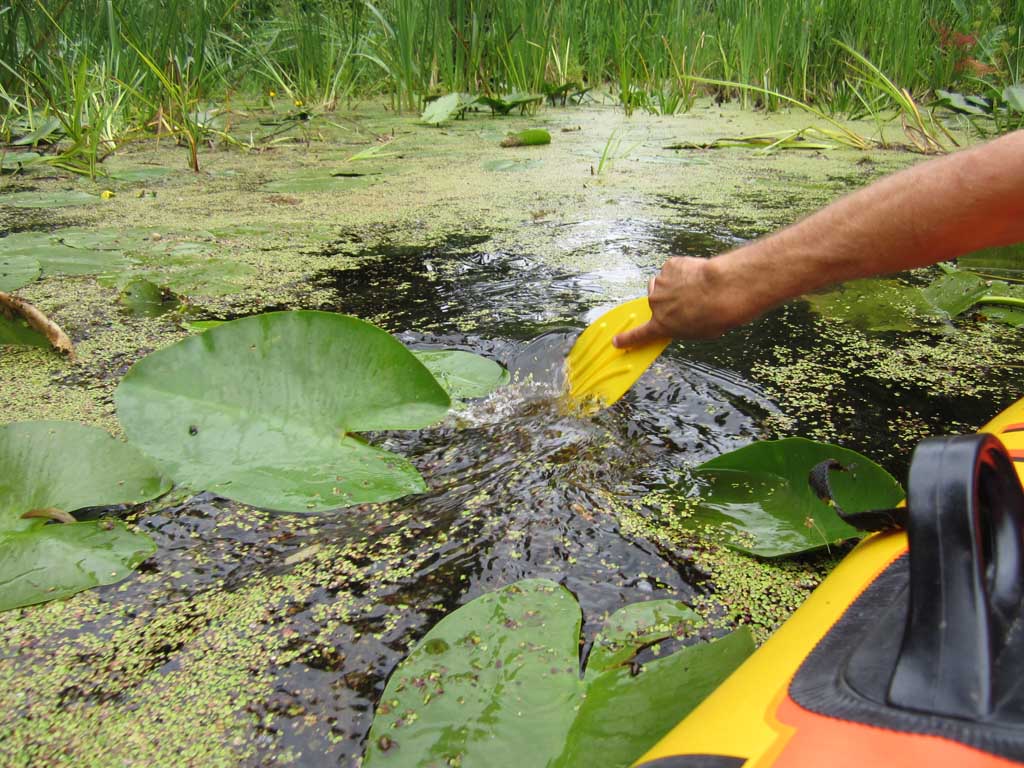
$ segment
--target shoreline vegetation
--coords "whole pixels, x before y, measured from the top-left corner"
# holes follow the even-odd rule
[[[494,0],[380,0],[376,3],[353,0],[82,0],[47,3],[31,0],[0,7],[0,142],[9,154],[35,148],[53,166],[92,177],[105,174],[101,163],[120,146],[139,138],[169,135],[188,148],[189,166],[198,171],[200,147],[217,141],[246,147],[230,130],[231,115],[238,110],[294,111],[295,115],[343,110],[361,99],[388,96],[393,110],[416,113],[441,94],[464,93],[509,104],[508,94],[532,96],[519,108],[532,112],[542,104],[601,99],[621,106],[627,115],[639,111],[668,115],[686,112],[700,96],[739,101],[744,108],[773,110],[794,105],[828,118],[902,121],[913,149],[930,154],[955,146],[949,127],[989,136],[1019,127],[1024,119],[1024,0],[914,0],[896,5],[880,0],[854,6],[835,0],[721,0],[636,0],[612,4],[575,0]]]

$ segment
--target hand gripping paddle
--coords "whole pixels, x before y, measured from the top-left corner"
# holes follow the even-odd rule
[[[613,308],[588,326],[576,340],[566,360],[567,395],[570,401],[581,410],[593,412],[613,404],[625,393],[661,353],[671,340],[665,337],[638,347],[621,349],[612,346],[612,339],[618,334],[645,324],[652,316],[647,297],[640,297]]]

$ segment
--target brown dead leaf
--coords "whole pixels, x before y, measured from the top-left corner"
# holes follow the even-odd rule
[[[71,361],[75,361],[75,353],[73,345],[70,339],[59,326],[47,317],[44,313],[28,302],[16,296],[0,291],[0,312],[11,319],[21,318],[25,320],[31,328],[44,335],[53,347],[59,351],[67,354]]]
[[[73,523],[77,520],[66,511],[53,507],[48,508],[40,508],[31,510],[20,516],[24,519],[41,518],[52,520],[63,523]]]

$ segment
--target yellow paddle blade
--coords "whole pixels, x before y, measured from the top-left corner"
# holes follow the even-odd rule
[[[655,360],[671,340],[667,338],[629,349],[617,349],[612,344],[613,337],[622,332],[639,326],[649,321],[652,315],[647,298],[641,297],[613,308],[588,326],[577,339],[566,360],[567,387],[569,399],[578,406],[585,407],[596,405],[595,410],[611,405],[620,398]]]

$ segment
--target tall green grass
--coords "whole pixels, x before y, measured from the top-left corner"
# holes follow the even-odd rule
[[[853,52],[863,57],[900,92],[922,104],[936,87],[981,94],[1024,79],[1024,0],[724,0],[236,0],[22,0],[0,4],[0,129],[12,135],[31,123],[56,118],[71,145],[102,152],[121,137],[166,123],[188,145],[188,115],[216,101],[264,103],[272,91],[310,108],[334,109],[354,98],[387,93],[398,110],[414,112],[432,95],[454,91],[490,94],[536,92],[570,83],[619,102],[627,112],[637,109],[670,114],[689,109],[696,95],[712,90],[720,97],[771,109],[796,100],[828,114],[880,113],[893,106],[884,89],[867,89]]]

